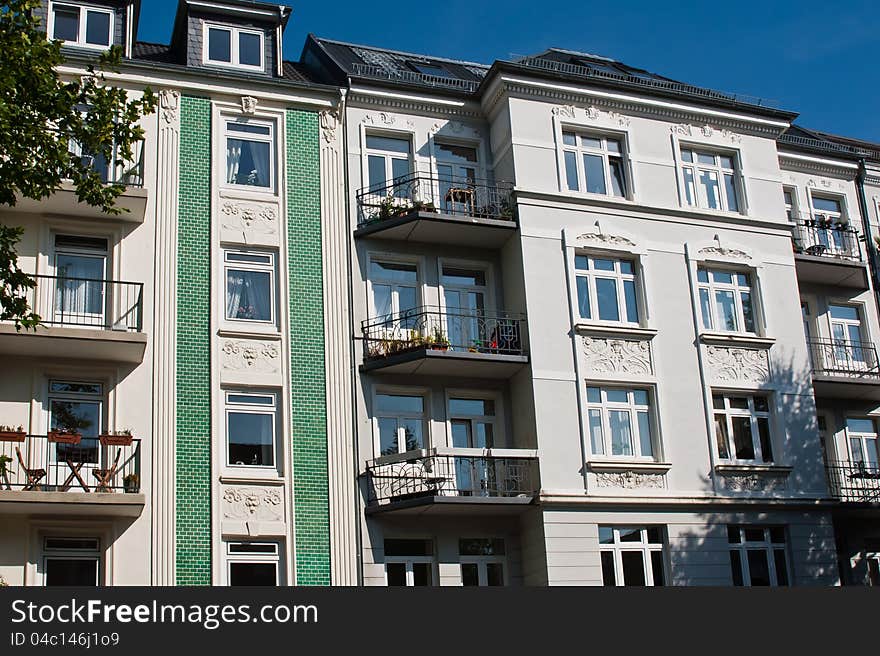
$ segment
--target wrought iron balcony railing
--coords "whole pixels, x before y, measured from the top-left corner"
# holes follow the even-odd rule
[[[515,215],[512,197],[513,185],[505,182],[493,182],[472,178],[412,173],[359,191],[356,196],[359,211],[358,226],[407,215],[414,211],[420,211],[485,219],[508,221],[515,225]]]
[[[142,331],[143,283],[129,282],[60,276],[32,275],[37,285],[26,293],[29,306],[40,315],[43,324],[51,326],[75,326],[106,330]]]
[[[862,462],[839,461],[830,463],[825,466],[831,495],[840,501],[847,502],[861,503],[880,502],[880,467]]]
[[[825,340],[811,339],[807,341],[810,352],[813,373],[822,375],[839,376],[850,378],[870,378],[880,380],[880,369],[878,365],[877,353],[874,344],[870,342],[858,342],[839,340]]]
[[[793,243],[796,252],[810,255],[854,261],[862,261],[862,256],[858,231],[846,224],[828,222],[812,220],[802,220],[793,226]]]
[[[10,433],[0,433],[0,490],[13,490],[47,492],[137,492],[140,488],[140,440],[120,436],[86,437],[67,434],[53,435],[29,435]]]
[[[369,501],[373,505],[422,497],[533,498],[539,491],[537,458],[531,455],[527,456],[456,455],[452,453],[440,455],[432,454],[390,462],[385,459],[378,459],[368,464],[367,471],[370,480]]]
[[[364,338],[365,359],[378,358],[423,349],[505,355],[525,355],[523,341],[524,315],[515,313],[425,306],[366,320],[361,324]]]

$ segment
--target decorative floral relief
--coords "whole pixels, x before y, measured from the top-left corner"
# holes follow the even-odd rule
[[[223,517],[231,519],[284,521],[281,490],[277,488],[247,487],[229,487],[224,490],[223,497]]]
[[[725,129],[721,131],[721,136],[733,143],[741,143],[742,139],[740,135],[729,130]]]
[[[623,472],[606,472],[596,473],[596,482],[598,487],[606,487],[630,489],[645,488],[662,489],[664,486],[664,475],[657,473],[648,473],[640,472],[627,471]]]
[[[741,250],[719,246],[714,246],[710,247],[706,247],[699,250],[699,254],[704,255],[711,255],[737,259],[751,259],[751,256],[746,252]]]
[[[167,123],[173,123],[176,119],[179,106],[180,92],[176,90],[162,89],[159,93],[159,100],[162,118]]]
[[[560,116],[573,119],[576,118],[576,107],[572,105],[564,105],[555,107],[551,110],[554,115]]]
[[[251,340],[226,340],[220,351],[224,354],[222,361],[222,368],[227,370],[252,372],[257,373],[280,373],[280,345],[276,342],[263,342]]]
[[[620,236],[601,233],[588,233],[577,236],[577,239],[581,241],[587,241],[601,244],[619,246],[634,247],[637,245],[633,241],[627,238]]]
[[[271,206],[227,201],[222,204],[220,212],[224,215],[223,228],[236,231],[272,234],[277,234],[277,210]]]
[[[766,382],[770,375],[768,354],[766,350],[719,346],[707,346],[707,362],[714,378],[720,381],[742,381],[758,383]]]
[[[255,98],[250,96],[242,96],[240,100],[241,102],[242,112],[246,114],[254,114],[256,110],[259,101]]]
[[[593,120],[597,120],[600,116],[600,111],[594,106],[590,106],[586,111],[586,115],[588,119]]]
[[[326,110],[320,113],[320,124],[322,136],[325,142],[330,143],[335,139],[337,126],[338,126],[338,112],[334,108],[333,110]]]
[[[632,340],[609,338],[583,337],[583,351],[586,358],[586,365],[591,372],[602,373],[622,373],[640,375],[651,375],[653,371],[650,346],[649,342],[645,340]]]
[[[702,126],[701,131],[702,135],[707,138],[711,137],[714,133],[714,129],[710,125],[706,124],[706,125]]]
[[[670,127],[670,131],[674,134],[678,134],[686,136],[692,136],[692,129],[689,124],[681,123]]]
[[[620,114],[616,112],[609,112],[608,116],[619,125],[622,127],[627,127],[630,123],[630,118],[624,115]]]
[[[746,492],[751,492],[755,491],[770,492],[781,491],[785,489],[785,477],[772,474],[756,473],[750,473],[748,474],[724,474],[725,486],[729,491]]]

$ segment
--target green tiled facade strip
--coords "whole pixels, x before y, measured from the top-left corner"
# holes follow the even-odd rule
[[[286,114],[287,202],[289,269],[291,387],[296,581],[298,585],[330,585],[329,507],[324,349],[322,255],[320,200],[319,124],[317,112],[288,110]]]
[[[177,402],[176,469],[176,581],[178,585],[211,585],[211,521],[210,517],[211,491],[210,296],[210,218],[211,104],[209,99],[183,96],[181,100],[180,133],[177,313]]]

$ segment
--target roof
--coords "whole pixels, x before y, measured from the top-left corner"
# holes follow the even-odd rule
[[[851,159],[859,159],[864,158],[880,161],[880,144],[830,134],[801,127],[802,126],[793,125],[777,139],[779,143],[792,149],[837,156],[841,156]]]

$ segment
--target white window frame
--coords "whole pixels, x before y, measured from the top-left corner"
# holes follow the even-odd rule
[[[277,263],[276,252],[268,250],[254,250],[242,248],[223,248],[223,274],[221,279],[223,304],[222,315],[224,321],[235,325],[266,326],[277,326],[277,297],[278,296],[276,267]],[[264,273],[268,272],[270,276],[270,320],[238,318],[227,316],[227,307],[228,299],[227,278],[230,270],[237,270],[254,271]],[[249,256],[266,257],[270,258],[268,263],[249,262],[239,262],[229,259],[229,255],[237,254]]]
[[[774,438],[774,399],[771,393],[758,393],[750,391],[734,391],[712,389],[711,394],[711,402],[714,436],[713,444],[718,461],[725,464],[756,464],[765,465],[772,464],[776,461],[778,448]],[[753,451],[755,455],[754,459],[737,459],[736,454],[732,417],[749,417]],[[725,458],[719,450],[719,439],[717,423],[718,415],[723,415],[727,433],[726,446],[728,454]],[[758,419],[765,419],[768,427],[768,434],[767,439],[772,454],[769,460],[764,458]],[[748,408],[731,408],[730,397],[737,397],[748,398]],[[763,398],[768,406],[766,411],[755,410],[755,398]],[[715,408],[715,396],[722,396],[724,408]]]
[[[262,72],[265,68],[265,32],[261,30],[220,24],[206,21],[203,25],[203,64],[231,68],[235,68],[253,71],[258,70]],[[209,59],[209,33],[210,29],[225,31],[230,33],[230,62]],[[260,65],[241,64],[239,60],[239,37],[241,33],[257,35],[260,39]]]
[[[501,448],[505,444],[503,428],[503,412],[500,393],[488,391],[486,392],[470,390],[446,390],[446,406],[448,446],[453,449],[452,421],[470,421],[471,439],[476,433],[476,423],[485,423],[492,424],[493,444],[485,448]],[[450,403],[452,399],[483,401],[490,401],[494,403],[495,411],[494,415],[475,415],[453,414]]]
[[[399,292],[396,288],[401,286],[406,287],[411,286],[388,278],[372,276],[372,264],[377,263],[381,264],[385,263],[398,265],[411,266],[415,268],[416,280],[413,284],[416,290],[416,299],[417,307],[423,306],[425,296],[422,279],[423,263],[420,259],[403,257],[394,254],[372,253],[368,258],[366,274],[367,276],[369,319],[376,319],[384,315],[380,315],[376,306],[374,286],[378,284],[392,286],[392,300],[391,315],[395,316],[400,314]]]
[[[231,470],[255,472],[280,472],[282,459],[280,452],[278,433],[280,423],[278,393],[272,390],[259,391],[249,390],[225,389],[224,394],[224,467]],[[272,445],[273,465],[253,465],[230,463],[229,426],[229,419],[232,412],[272,416]],[[248,397],[256,399],[269,397],[273,400],[271,404],[251,403],[230,400],[232,396]]]
[[[650,587],[658,585],[654,580],[652,553],[660,552],[664,580],[663,584],[668,586],[668,571],[666,551],[667,540],[665,526],[640,526],[602,525],[598,528],[612,529],[613,535],[613,543],[599,543],[600,554],[604,552],[612,553],[614,567],[615,587],[625,587],[622,552],[636,552],[642,555],[645,578],[645,586]],[[640,542],[622,542],[620,536],[621,530],[640,530]],[[648,528],[659,530],[661,535],[659,543],[650,542],[648,536]]]
[[[377,149],[368,147],[367,143],[368,137],[378,137],[406,141],[408,145],[408,152],[406,156],[410,175],[415,175],[415,153],[414,134],[410,132],[392,132],[380,130],[366,129],[363,133],[363,153],[362,158],[364,189],[371,188],[369,176],[369,156],[380,156],[384,159],[385,175],[384,183],[389,184],[394,180],[392,159],[403,159],[402,154],[395,151]]]
[[[385,575],[385,585],[388,586],[388,564],[404,564],[406,571],[406,587],[414,587],[414,579],[413,564],[429,564],[431,568],[431,587],[435,587],[439,585],[438,576],[438,569],[436,561],[436,547],[433,540],[425,538],[412,537],[400,538],[390,538],[386,537],[385,539],[396,539],[417,540],[431,543],[432,547],[432,555],[428,556],[384,556],[383,564],[383,568]]]
[[[738,152],[729,150],[718,149],[714,147],[696,144],[679,143],[679,173],[682,185],[682,195],[681,200],[682,206],[717,212],[744,213],[745,203],[741,177],[742,163]],[[715,173],[717,177],[721,208],[710,207],[699,179],[700,171]],[[728,197],[725,176],[732,176],[736,204],[736,208],[731,209],[730,201]],[[714,164],[699,163],[698,155],[711,155],[715,159]],[[721,157],[732,159],[733,168],[722,166]],[[692,161],[685,161],[685,152],[690,152]],[[690,184],[685,172],[689,170],[693,177]],[[687,200],[690,195],[691,201]]]
[[[788,221],[794,224],[800,223],[799,200],[796,186],[784,185],[783,188],[783,201]],[[789,194],[790,202],[785,199],[785,194]]]
[[[77,41],[61,41],[66,45],[97,50],[107,50],[114,45],[115,25],[115,11],[109,8],[74,2],[50,2],[48,11],[47,28],[47,36],[50,40],[54,40],[55,18],[55,6],[76,8],[80,10],[79,20],[78,37]],[[91,44],[85,41],[88,12],[104,13],[110,16],[108,40],[108,45]]]
[[[656,396],[651,386],[629,386],[611,385],[587,381],[584,397],[586,410],[586,431],[591,455],[596,458],[631,461],[658,462],[661,453],[656,410]],[[612,453],[612,436],[610,426],[610,411],[625,411],[629,413],[630,421],[630,431],[633,453],[629,455]],[[647,412],[651,437],[652,455],[647,456],[641,454],[641,431],[638,420],[638,413]],[[592,416],[595,411],[599,412],[602,431],[602,451],[598,452],[594,447],[594,441],[592,433]],[[625,391],[627,395],[627,402],[608,402],[607,395],[608,390],[617,391]],[[600,402],[590,402],[589,397],[589,388],[597,388],[600,392]],[[647,394],[647,405],[638,404],[635,400],[636,391]]]
[[[762,327],[760,320],[761,315],[758,309],[759,296],[757,292],[757,278],[754,271],[747,269],[738,269],[699,263],[697,267],[697,308],[701,329],[710,332],[722,332],[731,334],[760,335]],[[720,321],[717,311],[716,295],[719,291],[732,292],[734,297],[735,315],[737,325],[735,331],[719,327]],[[747,292],[750,298],[754,331],[745,330],[745,316],[741,292]],[[706,326],[702,303],[701,290],[706,290],[709,297],[709,316],[712,326]],[[733,283],[715,282],[714,277],[716,272],[730,274],[733,278]],[[736,278],[740,275],[746,276],[748,285],[741,285]],[[699,280],[700,271],[705,271],[709,282],[703,282]]]
[[[95,586],[104,585],[104,563],[102,541],[100,537],[89,535],[56,535],[52,535],[43,535],[40,554],[41,584],[45,587],[48,574],[48,561],[55,559],[97,561]],[[54,539],[67,539],[78,540],[85,539],[96,541],[96,550],[80,549],[48,548],[47,542]]]
[[[228,586],[231,581],[231,567],[232,563],[259,564],[271,563],[275,565],[276,577],[276,586],[283,585],[284,572],[282,567],[283,561],[283,550],[280,543],[272,540],[229,539],[224,541],[226,546],[222,553],[225,561],[223,571],[226,579],[223,583]],[[233,546],[242,544],[272,545],[275,550],[271,553],[235,552]]]
[[[376,458],[392,456],[408,452],[405,448],[406,444],[404,430],[401,425],[400,419],[420,420],[422,424],[422,439],[423,443],[419,450],[428,450],[432,443],[430,431],[431,425],[431,400],[429,391],[424,388],[406,388],[380,387],[373,390],[372,401],[372,419],[374,438],[374,453]],[[423,409],[421,413],[400,412],[394,413],[386,412],[378,410],[378,399],[379,395],[421,397]],[[387,454],[383,456],[381,449],[380,419],[397,419],[397,438],[398,450],[397,454]]]
[[[490,564],[500,564],[502,568],[503,581],[501,587],[509,585],[509,570],[506,555],[507,546],[506,541],[502,538],[466,538],[469,539],[479,539],[483,540],[487,539],[491,541],[500,540],[504,548],[505,554],[481,555],[462,555],[459,544],[459,563],[461,582],[462,586],[464,585],[463,580],[464,576],[462,566],[468,564],[473,564],[477,566],[478,583],[478,587],[488,587],[488,575],[487,566]]]
[[[628,164],[626,135],[621,133],[597,132],[567,125],[560,125],[560,159],[562,168],[560,178],[564,191],[591,196],[616,198],[627,200],[631,198],[631,183]],[[587,191],[586,171],[583,159],[584,155],[601,156],[604,176],[605,193]],[[574,153],[577,172],[578,189],[571,189],[568,183],[568,174],[565,152]],[[618,160],[622,177],[622,195],[615,194],[613,190],[610,160]],[[582,138],[599,140],[601,144],[599,148],[582,145]],[[608,140],[617,141],[620,145],[620,152],[614,152],[608,148]],[[568,133],[575,135],[575,145],[565,144],[565,137]]]
[[[620,255],[576,250],[574,256],[574,274],[575,311],[578,321],[598,324],[615,325],[624,325],[634,327],[641,326],[645,315],[639,263],[637,259],[624,257]],[[596,279],[605,279],[614,280],[616,284],[618,316],[621,318],[617,321],[599,318],[598,297]],[[578,283],[578,279],[586,279],[590,308],[590,317],[580,316],[580,301]],[[634,288],[637,318],[630,322],[627,310],[625,288],[625,282],[632,282]],[[614,262],[614,271],[595,269],[594,260],[606,260]],[[578,260],[581,256],[588,259],[588,269],[578,269]],[[630,263],[633,274],[623,273],[621,267],[622,262]]]
[[[791,566],[788,551],[788,537],[784,527],[776,526],[771,527],[747,525],[731,525],[727,527],[729,536],[730,530],[738,530],[740,542],[736,543],[731,543],[728,536],[728,553],[738,552],[744,587],[752,587],[747,555],[749,551],[761,550],[765,551],[768,562],[768,568],[770,575],[770,587],[781,587],[776,569],[775,555],[774,551],[783,550],[785,561],[787,583],[784,586],[791,586],[792,576]],[[764,537],[762,541],[745,541],[745,530],[762,530]],[[772,529],[783,530],[784,542],[772,542],[771,533]],[[733,567],[731,563],[731,576],[733,573]]]
[[[827,223],[836,226],[849,224],[846,210],[845,195],[831,193],[815,192],[808,190],[809,196],[809,210],[811,218],[814,222],[823,224]],[[814,207],[814,201],[817,199],[833,201],[838,203],[839,211],[820,210]]]
[[[254,119],[249,117],[233,115],[221,115],[222,127],[221,144],[222,156],[218,158],[223,166],[220,175],[221,187],[229,189],[246,190],[251,193],[264,194],[273,193],[276,187],[277,157],[276,123],[273,119],[261,118]],[[251,141],[270,144],[269,158],[269,185],[265,186],[250,185],[228,182],[228,138],[234,138],[243,141]],[[269,128],[269,135],[264,135],[231,131],[227,127],[235,123],[245,125],[253,125]]]
[[[869,440],[874,440],[873,453],[874,451],[874,462],[880,464],[880,435],[877,428],[877,418],[868,416],[847,416],[845,424],[846,443],[849,462],[855,465],[859,462],[868,469],[869,465],[866,456],[870,447],[868,443]],[[851,430],[848,425],[850,419],[870,420],[874,429],[872,433],[867,433]],[[856,460],[852,446],[853,440],[858,441],[862,457],[860,461]]]

